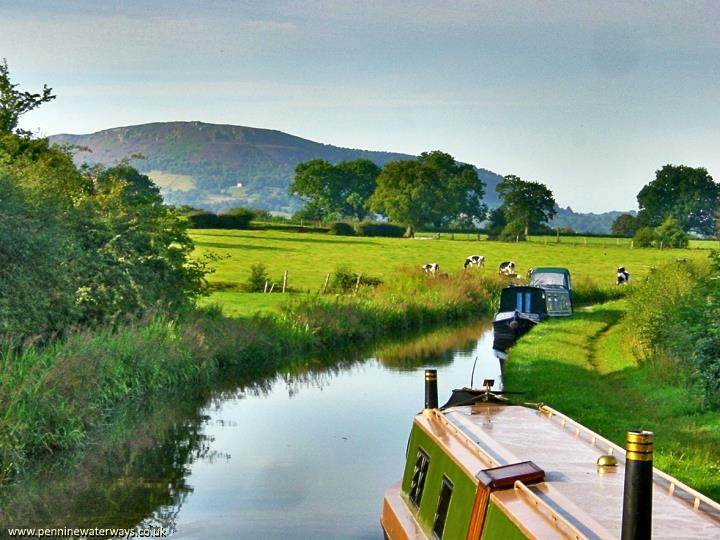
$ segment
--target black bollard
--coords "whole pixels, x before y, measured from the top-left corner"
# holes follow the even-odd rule
[[[429,369],[425,371],[425,409],[438,409],[438,398],[437,375],[437,370]]]
[[[622,528],[621,540],[645,540],[651,538],[652,520],[653,466],[653,432],[645,431],[629,431],[626,438],[626,454]]]

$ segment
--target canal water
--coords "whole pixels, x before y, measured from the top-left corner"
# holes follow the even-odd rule
[[[475,385],[480,386],[484,379],[495,379],[494,389],[502,389],[500,364],[492,350],[492,330],[485,325],[474,325],[463,328],[443,329],[408,342],[383,344],[370,356],[343,361],[331,367],[300,367],[253,385],[238,387],[231,381],[199,403],[178,401],[176,405],[155,410],[149,407],[127,441],[119,434],[116,443],[101,447],[77,464],[71,473],[57,471],[16,490],[12,501],[4,501],[5,519],[21,525],[167,527],[175,539],[238,538],[289,539],[382,539],[378,518],[385,488],[401,477],[412,418],[424,405],[424,368],[437,368],[441,404],[455,388],[468,386],[476,358]]]

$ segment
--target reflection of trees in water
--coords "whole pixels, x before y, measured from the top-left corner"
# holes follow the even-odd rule
[[[470,354],[476,349],[480,335],[487,329],[487,324],[475,324],[461,328],[444,328],[410,341],[391,343],[379,347],[375,353],[376,358],[386,367],[400,371],[413,370],[420,366],[426,365],[433,366],[443,366],[451,364],[457,354]]]
[[[280,372],[275,372],[251,381],[239,374],[227,374],[211,388],[175,397],[162,396],[126,411],[123,419],[116,422],[78,457],[66,457],[63,461],[39,467],[0,492],[0,526],[72,527],[163,527],[175,532],[178,513],[193,489],[188,480],[190,466],[197,460],[210,461],[227,460],[230,456],[210,450],[212,440],[202,432],[207,421],[224,422],[208,415],[229,400],[267,396],[277,384],[284,384],[291,398],[305,388],[324,388],[334,379],[350,370],[360,369],[370,355],[365,351],[345,351],[340,355],[328,356],[294,364]],[[423,365],[443,365],[451,363],[455,354],[472,352],[484,327],[479,324],[461,328],[445,328],[411,340],[387,342],[376,349],[374,356],[386,367],[403,370]]]
[[[132,527],[139,522],[175,529],[175,520],[180,508],[193,489],[187,482],[189,465],[199,459],[217,459],[210,449],[210,441],[202,432],[203,417],[198,413],[200,403],[196,399],[181,399],[161,405],[143,404],[147,414],[140,415],[137,411],[128,411],[125,420],[106,433],[98,445],[87,449],[82,457],[73,462],[68,457],[65,462],[29,473],[17,483],[6,488],[0,498],[0,527],[11,525],[46,527]]]

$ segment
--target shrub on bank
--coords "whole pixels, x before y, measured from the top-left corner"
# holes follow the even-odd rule
[[[718,281],[719,269],[714,265],[709,269],[683,262],[664,266],[651,273],[643,284],[635,287],[630,297],[630,313],[627,330],[633,340],[635,352],[639,359],[649,365],[658,377],[665,379],[669,377],[683,382],[694,392],[701,394],[705,407],[720,409],[720,312],[720,285]]]

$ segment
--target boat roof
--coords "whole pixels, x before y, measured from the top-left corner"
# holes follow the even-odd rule
[[[514,488],[494,492],[491,497],[513,520],[534,537],[619,538],[621,534],[625,457],[623,449],[546,405],[535,408],[494,403],[480,403],[470,406],[451,407],[442,411],[427,410],[415,417],[415,422],[435,440],[453,460],[477,482],[476,476],[481,470],[517,463],[531,461],[545,471],[545,481],[529,486],[516,481]],[[655,468],[653,502],[653,538],[677,538],[720,537],[720,505]],[[601,468],[596,465],[597,457],[611,453],[618,461],[617,467]]]
[[[538,267],[533,269],[532,274],[539,273],[561,273],[569,275],[570,271],[566,268],[562,267]]]

